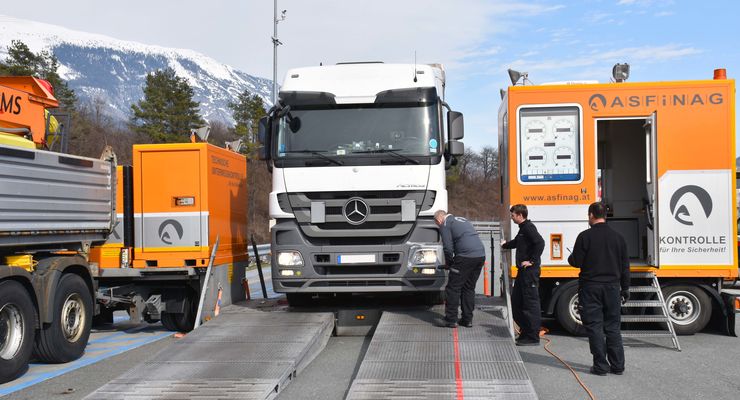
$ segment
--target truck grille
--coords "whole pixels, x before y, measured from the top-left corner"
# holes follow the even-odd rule
[[[429,210],[433,206],[436,192],[432,191],[412,191],[400,190],[398,191],[366,191],[282,193],[278,195],[278,202],[283,211],[293,213],[301,229],[306,236],[315,238],[370,237],[399,237],[407,235],[413,227],[419,212]],[[362,222],[352,221],[345,212],[345,207],[351,199],[359,199],[367,206],[367,210],[362,210],[367,216]],[[311,223],[312,203],[319,203],[323,206],[324,218],[322,223]],[[413,201],[413,220],[402,221],[404,202]]]

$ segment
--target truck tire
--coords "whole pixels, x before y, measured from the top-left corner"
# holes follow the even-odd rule
[[[676,285],[662,288],[669,316],[673,323],[674,329],[678,335],[692,335],[700,331],[706,326],[710,319],[712,312],[712,303],[707,293],[699,287],[688,285]]]
[[[580,320],[580,313],[578,307],[578,285],[574,285],[564,290],[558,298],[556,306],[556,317],[561,327],[571,334],[577,336],[585,336],[586,332]]]
[[[33,302],[29,294],[22,284],[9,280],[0,282],[0,384],[7,382],[14,379],[26,371],[32,351],[35,331],[35,314]]]
[[[311,301],[312,295],[307,293],[286,293],[287,303],[288,301],[289,306],[294,307],[299,307],[308,305]]]
[[[443,290],[439,290],[441,291],[425,292],[424,295],[423,300],[425,304],[431,305],[435,305],[444,304],[446,297],[446,292]]]
[[[41,361],[52,363],[65,363],[79,358],[84,352],[89,336],[92,323],[93,304],[91,294],[88,287],[80,276],[73,274],[63,274],[59,280],[53,302],[53,322],[39,330],[35,341],[34,352]]]
[[[161,319],[162,324],[167,330],[177,332],[189,332],[193,330],[197,314],[196,305],[194,302],[194,298],[192,294],[188,294],[185,298],[183,307],[185,312],[181,313],[174,313],[162,312]]]

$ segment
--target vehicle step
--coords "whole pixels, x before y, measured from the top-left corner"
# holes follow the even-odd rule
[[[631,300],[622,305],[622,307],[662,307],[663,303],[659,301],[639,300]]]
[[[635,330],[623,330],[621,333],[622,337],[630,338],[639,337],[672,337],[673,335],[668,331],[657,331]]]
[[[632,293],[656,293],[660,290],[659,289],[653,286],[631,286],[629,290],[631,294]]]
[[[621,315],[621,322],[666,322],[670,321],[669,317],[661,315]]]
[[[635,279],[635,278],[644,279],[651,279],[656,275],[652,272],[631,272],[630,274],[630,278]]]

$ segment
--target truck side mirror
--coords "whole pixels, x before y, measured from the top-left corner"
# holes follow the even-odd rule
[[[259,122],[258,135],[258,142],[262,145],[259,149],[258,154],[258,158],[261,160],[270,160],[270,130],[271,126],[269,117],[262,117]]]
[[[463,155],[464,153],[464,145],[462,142],[454,141],[450,141],[448,145],[449,152],[452,156],[456,156]]]
[[[449,140],[452,141],[459,140],[463,139],[464,135],[464,125],[463,114],[459,112],[453,111],[449,111],[447,114],[447,124],[449,132]]]

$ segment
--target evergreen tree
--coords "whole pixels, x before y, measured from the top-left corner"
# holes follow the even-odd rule
[[[49,81],[55,92],[55,96],[60,103],[61,107],[70,111],[74,110],[77,98],[74,92],[60,76],[58,72],[59,65],[58,60],[53,54],[45,50],[38,53],[33,53],[26,44],[21,41],[13,40],[7,50],[8,56],[4,61],[0,62],[0,75],[21,76],[32,76]]]
[[[184,78],[177,77],[173,69],[168,68],[147,74],[144,90],[144,98],[137,103],[131,106],[133,113],[131,120],[131,127],[136,131],[150,137],[155,143],[176,142],[186,141],[192,129],[203,126],[205,122],[199,115],[199,103],[193,100],[194,91]]]
[[[257,95],[251,95],[246,89],[243,93],[239,94],[235,102],[229,102],[228,107],[232,110],[234,119],[236,123],[235,128],[236,134],[243,139],[246,154],[252,154],[259,146],[257,142],[257,134],[260,119],[266,115],[264,101]]]

